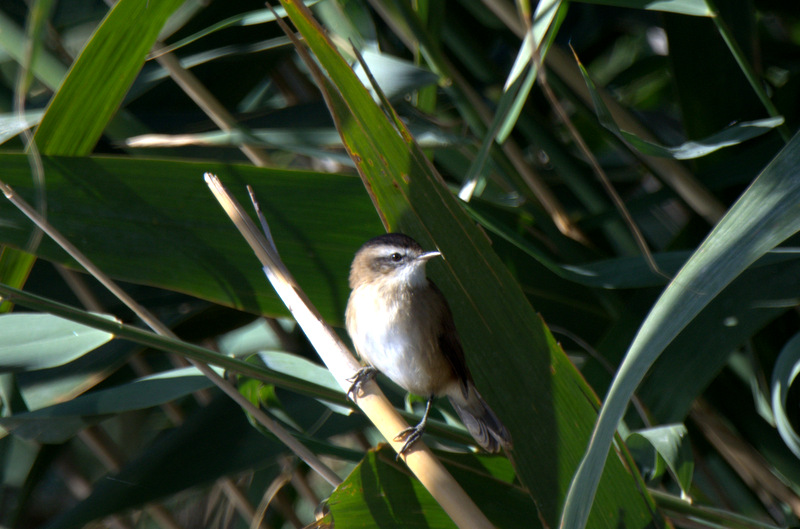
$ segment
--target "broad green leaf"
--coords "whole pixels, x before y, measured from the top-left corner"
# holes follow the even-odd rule
[[[212,382],[193,367],[188,367],[160,373],[139,379],[133,382],[84,394],[69,401],[33,411],[0,418],[0,426],[22,439],[43,443],[63,443],[84,428],[109,416],[123,412],[156,406],[213,386]]]
[[[34,138],[41,153],[49,155],[87,155],[96,143],[139,71],[160,30],[171,13],[181,4],[183,0],[166,0],[155,2],[148,0],[119,0],[111,9],[70,69],[62,84],[48,106]],[[91,97],[87,97],[87,87],[91,87]]]
[[[43,158],[47,184],[48,220],[102,269],[116,279],[162,287],[255,313],[289,315],[264,278],[258,261],[215,202],[201,178],[206,170],[220,175],[242,203],[247,203],[246,184],[253,185],[284,259],[322,314],[332,323],[342,322],[348,292],[347,277],[352,255],[363,242],[382,230],[358,178],[338,175],[207,163],[133,159],[120,157],[74,158]],[[30,222],[5,200],[0,200],[0,242],[23,248],[32,229]],[[3,180],[30,202],[35,192],[30,180],[28,159],[22,154],[0,154]],[[42,258],[75,266],[55,244],[45,238],[37,253]]]
[[[452,528],[457,527],[419,482],[394,464],[394,453],[385,446],[376,451],[370,451],[360,463],[326,501],[333,524],[337,527],[400,527],[412,529]],[[509,483],[502,478],[491,475],[483,465],[493,466],[498,457],[440,453],[440,458],[496,527],[537,527],[539,523],[536,509],[527,501],[526,494],[521,488]],[[508,471],[510,466],[505,461]]]
[[[3,338],[0,344],[0,372],[14,372],[44,369],[62,365],[75,359],[111,340],[112,334],[47,314],[22,313],[0,315],[0,334]]]
[[[583,65],[578,60],[578,65],[591,95],[600,122],[605,128],[623,139],[643,154],[681,160],[699,158],[723,148],[735,145],[764,134],[784,123],[784,118],[776,117],[738,123],[703,139],[695,141],[690,141],[675,147],[668,147],[644,140],[633,134],[620,129],[614,120]]]
[[[408,233],[426,248],[439,248],[446,259],[429,265],[430,273],[450,301],[478,387],[516,440],[513,455],[519,479],[529,490],[546,524],[556,524],[560,504],[595,417],[595,397],[544,327],[513,278],[490,247],[487,240],[443,184],[386,100],[381,100],[390,117],[389,121],[307,12],[295,2],[284,1],[288,15],[329,75],[321,80],[333,117],[387,228]],[[628,473],[617,457],[611,457],[607,466],[606,482],[593,519],[597,527],[618,527],[622,511],[627,527],[644,527],[653,521],[648,499],[640,494],[641,479]],[[523,406],[504,388],[515,387],[515,394],[526,394],[528,404]],[[598,463],[605,464],[607,450]]]
[[[800,435],[795,431],[786,409],[788,392],[800,371],[800,334],[796,334],[782,349],[773,369],[772,378],[772,411],[778,431],[786,444],[795,455],[800,459]],[[791,413],[796,417],[796,412]]]
[[[711,17],[715,15],[709,6],[706,0],[578,0],[582,2],[620,7],[661,11],[694,16]]]
[[[597,491],[602,471],[601,458],[607,454],[615,432],[633,393],[649,368],[675,337],[737,276],[760,257],[800,229],[800,180],[791,176],[800,172],[800,134],[796,136],[773,160],[739,199],[697,250],[666,289],[640,328],[609,390],[586,453],[573,479],[562,516],[561,527],[580,529],[586,525],[590,507]]]
[[[674,424],[639,430],[631,433],[625,441],[634,454],[642,454],[649,463],[650,467],[646,473],[653,479],[660,477],[664,470],[663,466],[666,465],[680,486],[683,496],[687,497],[691,485],[694,465],[691,447],[688,437],[688,431],[683,424]]]

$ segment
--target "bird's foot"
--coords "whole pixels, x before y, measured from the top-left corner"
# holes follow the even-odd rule
[[[351,384],[351,385],[347,392],[347,397],[355,402],[355,398],[361,393],[362,385],[370,380],[374,379],[377,373],[377,369],[372,366],[364,366],[359,369],[353,377],[347,379]]]
[[[402,447],[398,452],[396,459],[398,459],[407,452],[416,441],[420,439],[424,431],[431,408],[433,398],[432,396],[427,399],[425,412],[420,422],[416,426],[410,427],[405,429],[395,436],[394,441],[397,442],[406,441]]]
[[[396,459],[399,459],[401,455],[405,455],[406,453],[416,441],[420,439],[424,431],[425,424],[421,423],[420,424],[405,429],[395,436],[394,441],[398,442],[405,441],[402,447],[398,452]]]

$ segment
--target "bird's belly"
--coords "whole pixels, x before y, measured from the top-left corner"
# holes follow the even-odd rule
[[[361,357],[407,391],[424,396],[437,394],[453,379],[452,368],[439,350],[437,336],[431,332],[424,332],[418,327],[411,328],[398,322],[403,319],[388,311],[377,311],[372,314],[371,321],[359,321],[358,337],[354,340],[357,349]]]

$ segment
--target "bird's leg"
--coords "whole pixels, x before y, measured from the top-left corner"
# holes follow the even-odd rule
[[[394,439],[397,442],[405,440],[403,447],[398,452],[398,458],[406,453],[415,442],[421,437],[426,425],[434,396],[430,396],[427,402],[425,412],[420,422],[415,426],[407,428],[400,432]]]
[[[370,364],[359,369],[353,377],[346,379],[352,383],[347,392],[348,397],[355,402],[355,399],[361,391],[362,385],[366,382],[375,378],[378,370]]]

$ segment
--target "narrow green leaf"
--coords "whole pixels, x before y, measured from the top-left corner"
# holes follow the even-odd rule
[[[702,157],[723,148],[735,145],[764,134],[784,124],[784,117],[776,117],[738,123],[701,140],[695,141],[690,141],[675,147],[667,147],[645,141],[630,133],[620,130],[622,137],[637,149],[644,154],[682,160]]]
[[[211,25],[163,48],[157,51],[161,54],[173,52],[189,44],[193,43],[218,31],[233,27],[240,27],[256,25],[267,23],[275,20],[275,13],[281,17],[285,17],[285,11],[280,7],[276,7],[275,11],[268,9],[263,9],[251,11],[232,16]],[[306,5],[313,5],[320,0],[306,0]]]
[[[651,493],[661,509],[677,518],[692,519],[695,524],[711,528],[742,529],[780,529],[780,526],[757,519],[751,516],[744,516],[731,511],[699,505],[658,490],[652,490]]]
[[[43,114],[41,111],[30,111],[22,114],[21,117],[18,113],[0,115],[0,144],[1,144],[21,133],[22,131],[27,130],[37,124],[40,120]]]
[[[20,438],[43,443],[61,443],[74,436],[77,432],[109,415],[156,406],[213,386],[211,382],[194,367],[189,367],[165,372],[142,378],[127,384],[85,394],[63,403],[33,411],[0,418],[0,425]]]
[[[608,393],[586,453],[573,478],[562,515],[561,528],[581,529],[585,526],[601,475],[603,458],[608,452],[615,432],[633,393],[652,364],[675,337],[715,296],[757,259],[800,229],[800,179],[786,177],[800,172],[800,134],[797,134],[763,171],[700,246],[663,293],[640,328],[623,361]]]
[[[50,368],[67,363],[111,340],[112,334],[79,324],[48,314],[40,314],[23,313],[0,315],[0,334],[3,338],[0,348],[0,372],[16,372]]]
[[[690,141],[675,147],[669,147],[644,140],[631,133],[621,130],[617,125],[585,68],[576,57],[580,71],[589,90],[599,119],[604,128],[626,141],[640,152],[647,155],[683,160],[702,157],[723,148],[735,145],[764,134],[784,123],[783,117],[776,117],[738,123],[698,141]]]
[[[171,13],[181,4],[183,0],[119,0],[111,9],[76,60],[47,109],[34,138],[41,153],[52,155],[87,155],[93,148],[139,71],[160,30]],[[87,87],[91,87],[91,97],[87,97]]]
[[[269,50],[274,50],[289,45],[290,41],[284,36],[252,43],[237,45],[230,45],[206,50],[179,58],[180,66],[186,69],[190,69],[216,60],[251,53],[257,53]],[[156,63],[148,63],[137,78],[130,91],[126,96],[126,100],[131,100],[148,89],[154,84],[169,77],[169,72]]]
[[[505,84],[504,88],[507,92],[510,87],[522,73],[526,64],[530,63],[528,74],[512,105],[497,132],[497,142],[502,144],[510,134],[523,108],[535,80],[538,68],[536,63],[533,59],[533,50],[538,50],[541,55],[537,60],[544,62],[547,51],[557,32],[559,24],[553,24],[562,5],[562,0],[547,0],[538,2],[534,15],[531,30],[526,33],[519,51]],[[545,42],[545,37],[549,32],[550,38]]]
[[[561,5],[561,0],[547,0],[538,4],[531,30],[526,34],[504,87],[503,94],[498,102],[494,117],[488,131],[484,136],[481,146],[466,175],[458,197],[468,202],[474,193],[479,195],[484,177],[484,168],[491,148],[495,142],[502,144],[511,132],[529,95],[537,76],[539,64],[544,61],[549,45],[556,34],[556,30],[550,31],[550,39],[545,42],[545,37],[554,21]],[[539,55],[534,61],[534,50]],[[522,73],[527,69],[527,74],[522,78]]]
[[[642,9],[660,11],[696,16],[710,17],[715,14],[710,8],[705,0],[577,0],[586,3],[638,9]]]

